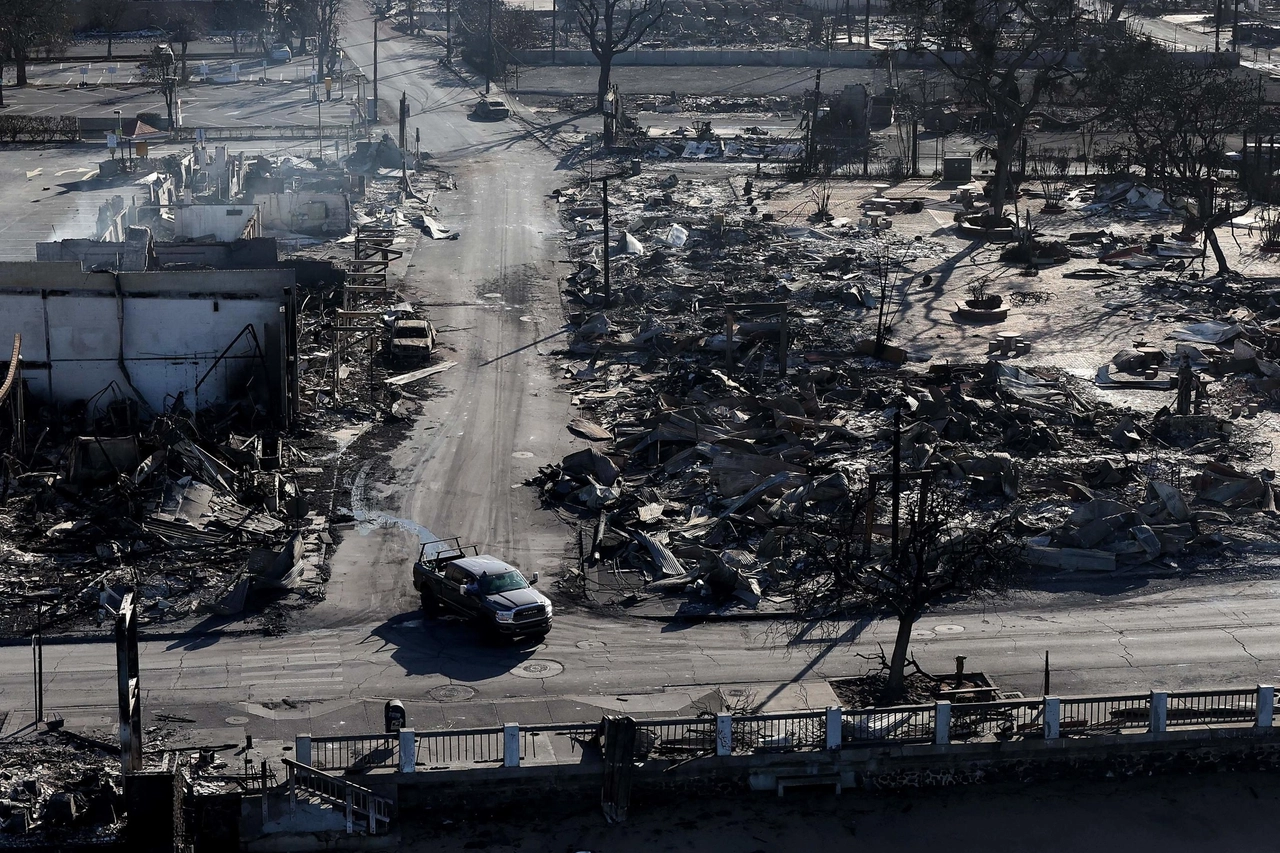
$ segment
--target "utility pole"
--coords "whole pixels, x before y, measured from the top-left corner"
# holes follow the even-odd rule
[[[406,93],[402,92],[399,107],[399,146],[403,152],[406,147],[407,140],[406,135],[406,126],[409,109]]]
[[[451,0],[445,0],[446,26],[446,63],[451,62],[452,49],[451,36]]]
[[[870,35],[870,24],[871,0],[866,0],[864,19],[864,36],[865,46],[870,48],[871,44]]]
[[[378,100],[378,24],[380,19],[375,15],[373,20],[374,28],[373,51],[373,108],[368,110],[370,123],[377,120]]]
[[[556,0],[552,0],[551,21],[551,63],[554,65],[556,61],[557,23],[557,7]],[[0,105],[2,105],[2,96],[0,96]]]
[[[34,714],[36,724],[42,723],[45,719],[43,687],[43,657],[42,614],[43,600],[37,596],[36,602],[37,614],[35,631],[32,636],[33,668],[34,684]]]
[[[608,179],[607,177],[602,180],[602,196],[603,200],[602,209],[603,238],[604,242],[603,252],[604,307],[607,311],[611,297],[610,264],[610,247]]]
[[[490,94],[491,86],[491,78],[494,54],[493,49],[493,0],[489,0],[487,5],[488,11],[487,34],[487,57],[485,73],[485,95]]]
[[[611,300],[611,284],[610,251],[611,246],[609,216],[609,205],[608,182],[613,179],[625,177],[626,173],[622,172],[616,172],[591,181],[599,180],[602,186],[602,218],[604,249],[603,266],[604,306],[607,309]]]
[[[323,160],[323,137],[321,113],[321,101],[317,98],[317,122],[318,152],[319,150],[321,160]]]
[[[119,700],[119,723],[122,770],[126,773],[143,770],[143,755],[138,638],[138,617],[134,591],[124,594],[117,616],[115,630]]]
[[[900,400],[894,411],[892,477],[891,556],[891,561],[896,565],[899,549],[900,488],[901,484],[901,408],[903,404]]]
[[[1215,52],[1220,52],[1221,17],[1222,7],[1222,0],[1216,0],[1214,14],[1215,36]]]
[[[853,42],[852,31],[851,8],[851,0],[845,0],[845,5],[844,12],[845,22],[846,40],[851,50]]]
[[[1239,22],[1239,10],[1240,0],[1234,0],[1233,5],[1232,36],[1233,49],[1239,54],[1239,36],[1238,32]],[[2,96],[0,96],[0,105],[3,104]]]
[[[809,126],[809,132],[808,149],[806,153],[806,174],[811,174],[816,168],[817,153],[816,132],[816,125],[821,97],[821,68],[816,71],[815,87],[813,95],[813,102]]]

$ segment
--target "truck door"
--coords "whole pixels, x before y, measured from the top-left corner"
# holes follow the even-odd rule
[[[458,588],[460,584],[467,584],[473,580],[469,573],[453,564],[448,564],[445,569],[443,575],[444,580],[441,598],[454,608],[468,614],[474,611],[477,599],[472,596],[466,596],[460,595]]]

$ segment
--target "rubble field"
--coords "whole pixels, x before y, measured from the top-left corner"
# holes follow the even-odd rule
[[[299,187],[332,186],[350,172],[365,176],[351,211],[355,226],[383,236],[387,289],[352,299],[339,280],[297,285],[298,416],[287,426],[266,415],[257,379],[248,380],[237,398],[193,412],[178,396],[164,413],[148,411],[116,388],[67,412],[28,400],[24,459],[9,458],[0,480],[0,635],[98,628],[113,617],[125,592],[136,587],[143,625],[178,630],[241,627],[283,632],[286,612],[322,600],[330,556],[339,536],[333,525],[352,520],[347,494],[356,469],[393,449],[430,392],[421,381],[453,364],[434,351],[435,333],[424,313],[396,292],[408,268],[408,251],[419,236],[449,240],[455,233],[432,218],[431,193],[453,188],[452,179],[423,163],[414,171],[383,166],[388,159],[404,165],[404,156],[385,139],[359,148],[345,164],[256,157],[249,168],[268,181],[281,174]],[[330,261],[338,270],[351,264],[355,234],[338,237],[292,233],[277,237],[285,261]],[[348,322],[338,312],[357,308],[365,315],[336,352],[334,327]],[[163,239],[174,223],[151,223]]]
[[[536,482],[547,502],[579,526],[582,560],[561,586],[588,601],[626,607],[675,596],[680,614],[697,616],[741,610],[785,611],[791,534],[812,512],[827,514],[892,467],[895,411],[901,419],[901,465],[964,488],[973,522],[1012,514],[1030,580],[1077,577],[1185,575],[1231,566],[1263,565],[1280,547],[1276,537],[1274,472],[1267,467],[1275,438],[1280,308],[1264,283],[1205,273],[1197,245],[1180,239],[1181,220],[1160,195],[1127,178],[1078,182],[1057,214],[1041,214],[1042,200],[1023,198],[1038,236],[1031,248],[968,237],[958,219],[978,205],[979,186],[825,181],[788,183],[739,165],[647,163],[636,176],[610,181],[609,289],[605,289],[600,183],[568,185],[558,193],[572,270],[563,283],[575,337],[560,363],[567,389],[583,414],[567,427],[594,445],[543,469]],[[1255,234],[1222,235],[1236,266],[1257,273],[1269,263]]]

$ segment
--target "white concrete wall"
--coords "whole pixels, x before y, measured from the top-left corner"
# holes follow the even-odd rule
[[[239,239],[243,236],[246,227],[258,212],[258,206],[252,203],[238,204],[202,204],[180,205],[174,209],[175,223],[175,233],[182,237],[196,238],[211,235],[216,241],[229,242]],[[247,236],[260,236],[254,232]]]
[[[263,230],[313,234],[346,234],[350,229],[350,214],[348,197],[341,193],[325,193],[305,192],[266,193],[255,194],[254,201],[262,210],[261,221]]]
[[[117,298],[114,275],[104,273],[82,274],[79,263],[0,263],[0,339],[19,331],[23,336],[24,375],[36,396],[58,404],[90,399],[115,382],[119,391],[103,394],[99,401],[102,406],[119,396],[131,396],[130,383],[154,411],[164,411],[179,392],[185,392],[185,402],[192,409],[243,396],[245,382],[266,363],[268,384],[283,387],[279,365],[270,355],[282,348],[287,291],[293,284],[293,271],[279,270],[124,273],[119,278],[124,299]],[[254,341],[247,336],[238,342],[196,393],[195,386],[239,333],[250,324],[256,333],[263,359],[256,358]]]

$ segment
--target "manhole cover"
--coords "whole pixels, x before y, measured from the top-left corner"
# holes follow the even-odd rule
[[[445,685],[431,689],[428,693],[428,697],[437,702],[459,702],[469,700],[475,696],[476,692],[473,688],[461,685]]]
[[[524,315],[519,318],[521,322],[531,323],[532,322],[540,322],[544,320],[544,318],[538,315]]]
[[[961,633],[965,630],[963,626],[947,624],[936,625],[933,630],[939,634],[956,634]]]
[[[531,458],[535,455],[531,452],[527,451],[516,451],[511,454],[512,458],[523,459]]]
[[[576,647],[583,650],[591,650],[604,648],[608,645],[604,641],[594,640],[584,640],[576,643]]]
[[[935,632],[924,629],[916,629],[911,631],[911,637],[914,639],[925,640],[934,638],[936,636]]]
[[[244,716],[230,716],[224,719],[229,725],[238,726],[247,724],[249,722],[249,718]]]
[[[564,668],[562,664],[556,661],[547,659],[533,659],[523,663],[511,670],[510,674],[519,677],[540,679],[552,677],[561,673]]]

